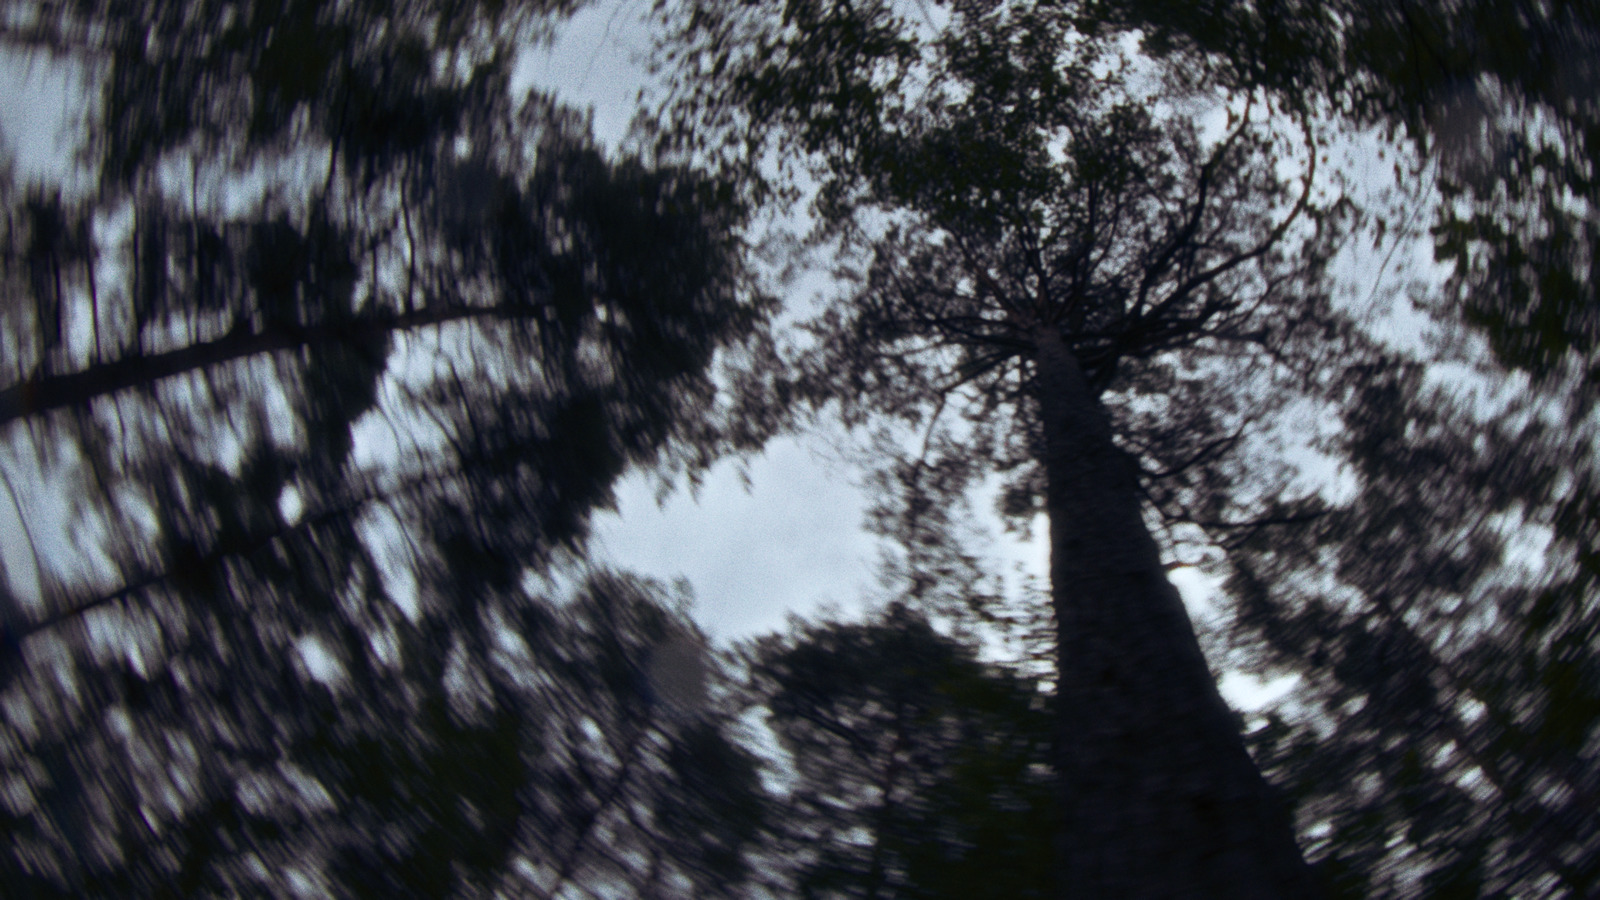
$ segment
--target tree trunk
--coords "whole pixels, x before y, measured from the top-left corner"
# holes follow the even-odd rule
[[[0,390],[0,426],[22,418],[68,407],[83,407],[96,398],[121,391],[149,387],[166,378],[218,366],[256,355],[342,342],[358,348],[371,346],[401,331],[471,319],[513,318],[532,315],[539,309],[513,309],[501,307],[448,307],[397,314],[372,314],[344,321],[332,321],[303,325],[292,323],[272,323],[255,330],[240,328],[218,338],[155,354],[134,354],[117,360],[95,364],[77,372],[55,375],[36,375]],[[376,365],[385,362],[382,357],[372,360]]]
[[[1058,631],[1059,698],[1058,745],[1063,823],[1057,851],[1065,898],[1227,898],[1308,898],[1322,895],[1296,844],[1290,819],[1248,755],[1235,716],[1220,696],[1177,591],[1166,578],[1156,543],[1144,524],[1135,468],[1113,441],[1108,418],[1059,333],[1051,326],[1036,330],[1036,388],[1042,422],[1050,531],[1052,596]]]

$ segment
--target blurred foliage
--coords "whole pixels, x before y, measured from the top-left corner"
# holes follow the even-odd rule
[[[758,704],[784,755],[774,775],[781,784],[774,801],[772,846],[762,849],[773,866],[788,876],[787,892],[797,897],[1018,898],[1054,896],[1054,782],[1049,763],[1053,720],[1039,686],[993,664],[979,662],[972,647],[938,634],[922,616],[897,603],[862,623],[795,624],[789,633],[763,638],[746,648],[750,702]]]
[[[712,381],[719,360],[758,340],[768,308],[743,274],[739,209],[726,187],[684,168],[596,149],[583,119],[540,95],[510,96],[516,55],[553,28],[571,4],[283,3],[9,4],[1,40],[19,57],[53,57],[95,86],[78,181],[0,186],[0,454],[25,545],[0,594],[0,758],[4,761],[0,877],[8,896],[481,896],[505,889],[547,896],[598,883],[641,897],[733,893],[746,875],[740,847],[761,828],[757,771],[706,692],[717,676],[699,637],[659,587],[601,572],[569,591],[593,510],[610,505],[616,479],[639,466],[694,471],[731,444]]]
[[[35,666],[8,691],[8,716],[33,728],[8,727],[7,896],[268,896],[435,897],[514,893],[553,897],[574,885],[608,884],[633,897],[734,895],[746,874],[743,848],[762,828],[763,798],[754,758],[740,748],[708,692],[717,674],[699,636],[659,587],[624,576],[598,572],[564,598],[505,593],[482,604],[476,621],[436,618],[415,624],[400,616],[339,646],[320,633],[272,656],[263,651],[259,623],[213,624],[204,647],[181,647],[164,658],[78,667],[76,693],[61,687],[62,667]],[[234,658],[223,664],[206,653],[229,639]],[[358,642],[382,643],[381,658],[363,658]]]
[[[1300,675],[1300,687],[1251,734],[1264,765],[1293,787],[1304,832],[1344,897],[1588,897],[1600,890],[1600,837],[1593,814],[1600,786],[1600,678],[1593,654],[1600,632],[1600,568],[1596,568],[1595,438],[1592,416],[1575,427],[1565,418],[1565,396],[1533,391],[1471,403],[1427,378],[1419,366],[1397,364],[1351,397],[1342,444],[1358,481],[1354,493],[1303,528],[1264,530],[1236,551],[1230,587],[1238,605],[1237,637],[1251,666],[1266,673]]]
[[[906,576],[938,602],[940,577],[966,584],[973,563],[952,531],[950,508],[990,466],[1011,474],[1001,508],[1027,525],[1045,494],[1035,435],[1013,440],[983,423],[1027,393],[1027,337],[1006,329],[1031,313],[1059,326],[1111,412],[1122,444],[1144,463],[1146,498],[1169,526],[1167,549],[1196,551],[1230,574],[1242,665],[1302,678],[1302,691],[1251,736],[1269,774],[1295,791],[1303,834],[1330,881],[1348,896],[1593,896],[1596,710],[1592,397],[1597,323],[1594,283],[1597,38],[1592,3],[1182,3],[1130,0],[1078,4],[788,3],[781,10],[710,1],[696,4],[663,54],[680,75],[677,129],[662,132],[663,143],[752,174],[753,197],[793,198],[815,182],[824,238],[843,246],[842,268],[859,273],[813,327],[801,395],[839,404],[852,424],[886,411],[916,429],[881,475],[877,527],[907,543]],[[1374,137],[1401,151],[1395,177],[1417,188],[1402,216],[1432,215],[1435,256],[1454,272],[1440,291],[1403,298],[1478,327],[1498,361],[1469,378],[1537,394],[1501,410],[1425,387],[1417,366],[1379,354],[1322,299],[1321,263],[1338,243],[1348,206],[1322,201],[1317,239],[1262,280],[1284,290],[1241,308],[1262,315],[1257,329],[1210,305],[1254,294],[1234,281],[1173,300],[1196,304],[1158,326],[1126,311],[1152,282],[1210,250],[1243,217],[1248,235],[1257,195],[1279,210],[1293,205],[1293,182],[1267,189],[1249,180],[1297,158],[1314,164],[1342,143]],[[1182,119],[1220,96],[1273,108],[1279,126],[1317,123],[1305,158],[1253,138],[1232,105],[1226,128],[1241,128],[1238,191],[1212,225],[1206,202],[1232,176],[1231,158],[1186,150]],[[1344,432],[1315,444],[1356,478],[1356,499],[1296,489],[1247,432],[1271,427],[1291,396],[1316,415],[1344,418]],[[1256,401],[1241,389],[1257,369],[1245,347],[1255,342],[1284,374]],[[950,402],[966,402],[970,419],[944,433],[930,426]],[[1378,241],[1411,232],[1411,221],[1371,221]],[[1136,84],[1152,102],[1116,105]],[[1136,30],[1145,57],[1121,55]]]

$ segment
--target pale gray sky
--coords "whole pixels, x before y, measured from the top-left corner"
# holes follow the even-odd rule
[[[86,90],[78,68],[51,61],[43,56],[26,57],[0,49],[0,158],[15,167],[14,174],[23,181],[47,178],[57,182],[63,178],[64,161],[69,159],[77,146],[82,127],[82,116],[89,106],[83,101]]]

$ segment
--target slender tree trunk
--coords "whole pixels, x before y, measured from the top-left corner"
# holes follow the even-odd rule
[[[1107,416],[1061,337],[1052,326],[1036,330],[1036,384],[1043,431],[1051,546],[1052,597],[1058,625],[1059,704],[1058,741],[1063,822],[1058,847],[1063,896],[1081,900],[1108,898],[1310,899],[1321,894],[1295,843],[1291,821],[1246,752],[1236,717],[1220,697],[1180,598],[1166,577],[1156,543],[1145,526],[1134,465],[1114,444]]]
[[[121,359],[93,364],[79,372],[33,377],[0,390],[0,426],[25,417],[68,407],[82,406],[99,397],[125,390],[149,387],[163,379],[261,354],[341,342],[357,346],[367,345],[401,331],[471,319],[509,319],[534,314],[538,309],[499,307],[450,307],[399,314],[371,314],[345,321],[332,321],[312,324],[272,323],[257,329],[240,328],[218,338],[154,354],[135,353]]]

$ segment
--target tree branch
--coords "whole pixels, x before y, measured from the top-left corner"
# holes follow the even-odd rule
[[[0,427],[15,420],[67,407],[85,405],[96,398],[118,392],[150,386],[163,379],[257,355],[317,345],[341,343],[363,346],[397,331],[477,318],[513,318],[531,315],[533,308],[511,310],[506,307],[456,307],[396,314],[380,314],[344,322],[324,322],[311,325],[271,323],[255,331],[237,328],[220,338],[161,353],[135,355],[68,374],[32,377],[0,390]]]

